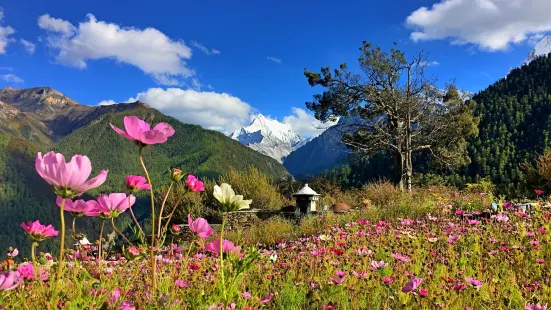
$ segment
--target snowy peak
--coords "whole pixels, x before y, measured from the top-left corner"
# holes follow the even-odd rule
[[[281,162],[283,158],[291,153],[300,143],[302,139],[293,129],[289,124],[282,123],[276,120],[268,118],[260,114],[251,122],[249,126],[236,130],[230,137],[251,148],[261,153],[269,156]]]
[[[528,57],[525,61],[525,65],[529,63],[535,59],[542,56],[547,55],[551,52],[551,36],[547,36],[537,43],[533,50],[529,53]]]

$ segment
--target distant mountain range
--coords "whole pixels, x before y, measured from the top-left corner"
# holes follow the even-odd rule
[[[280,122],[276,120],[267,118],[260,113],[252,122],[249,126],[240,128],[230,135],[230,137],[251,148],[259,152],[275,159],[281,163],[286,156],[309,141],[311,139],[302,139],[293,129],[290,125]]]
[[[73,154],[85,154],[91,159],[94,173],[102,169],[109,169],[109,174],[105,184],[89,194],[96,195],[102,192],[119,192],[124,190],[124,176],[128,174],[144,174],[137,160],[138,153],[134,144],[120,137],[110,128],[109,122],[121,127],[124,115],[135,115],[152,123],[169,122],[177,132],[164,144],[147,147],[143,153],[155,188],[169,184],[168,169],[173,166],[202,177],[216,177],[232,169],[244,170],[253,165],[260,171],[277,179],[289,175],[282,164],[243,145],[219,132],[205,129],[196,125],[185,124],[156,110],[141,102],[128,103],[106,106],[83,106],[50,87],[40,87],[28,89],[16,89],[7,87],[0,90],[0,210],[0,250],[10,245],[24,246],[28,242],[18,225],[23,221],[36,220],[59,227],[58,212],[53,191],[34,171],[34,161],[37,151],[46,152],[52,150],[63,153],[68,161]],[[94,230],[98,224],[84,218],[81,225]]]

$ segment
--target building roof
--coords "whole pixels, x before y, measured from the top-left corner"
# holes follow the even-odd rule
[[[296,193],[292,195],[294,196],[321,196],[313,190],[307,185],[309,184],[305,184],[305,186],[300,190]]]

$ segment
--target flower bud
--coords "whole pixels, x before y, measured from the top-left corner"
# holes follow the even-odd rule
[[[180,181],[183,177],[184,176],[181,169],[177,168],[171,168],[171,178],[173,182],[180,182]]]

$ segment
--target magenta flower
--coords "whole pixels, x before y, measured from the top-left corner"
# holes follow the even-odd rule
[[[249,299],[253,296],[248,292],[244,292],[241,294],[244,299]]]
[[[100,217],[107,219],[115,218],[119,216],[119,214],[125,211],[135,203],[136,197],[132,195],[128,196],[124,193],[112,193],[108,195],[100,195],[97,199],[99,206],[99,213]]]
[[[339,270],[335,272],[335,275],[338,277],[344,277],[346,274],[347,273],[341,270]]]
[[[126,186],[130,193],[136,193],[137,191],[144,190],[150,190],[151,186],[147,182],[146,178],[142,176],[131,175],[127,175],[129,176],[126,176]]]
[[[344,276],[340,278],[336,278],[330,277],[330,279],[333,283],[337,284],[341,284],[345,281],[345,277]]]
[[[33,280],[34,278],[34,271],[35,273],[34,267],[32,263],[23,263],[18,266],[17,270],[22,278],[26,279],[27,280]]]
[[[372,269],[382,269],[387,267],[388,265],[388,263],[386,263],[383,261],[372,261],[371,264]]]
[[[537,196],[541,195],[545,192],[542,190],[537,189],[533,191],[535,192]]]
[[[384,283],[389,284],[393,283],[395,281],[391,278],[387,277],[383,277],[382,280]]]
[[[271,293],[268,293],[265,297],[260,300],[259,301],[260,304],[263,305],[267,304],[271,299],[272,295]]]
[[[132,306],[131,302],[127,300],[128,301],[124,301],[119,308],[119,310],[134,310],[137,309],[133,306]]]
[[[457,235],[450,235],[448,238],[448,242],[451,244],[455,243],[456,241],[460,239],[460,235],[456,234]]]
[[[140,119],[136,116],[124,116],[124,124],[126,132],[111,124],[112,129],[120,135],[129,140],[134,141],[141,147],[148,145],[164,143],[171,136],[175,133],[174,129],[167,123],[159,123],[152,129],[150,128],[150,124]]]
[[[465,281],[473,286],[477,288],[481,287],[483,284],[484,283],[476,279],[472,278],[465,278]]]
[[[12,258],[16,257],[19,253],[18,249],[16,247],[14,250],[8,253],[7,254],[8,257]]]
[[[223,253],[228,253],[237,254],[240,252],[241,248],[240,246],[235,246],[234,243],[228,240],[223,240],[222,245],[222,249]],[[220,255],[220,242],[219,240],[215,240],[205,246],[205,249],[210,252],[216,254]]]
[[[44,226],[38,220],[34,222],[29,221],[27,224],[23,223],[19,226],[24,229],[29,237],[35,241],[42,241],[50,237],[57,236],[59,232],[55,230],[52,225]]]
[[[416,290],[422,282],[424,280],[421,278],[414,278],[408,282],[402,289],[402,292],[407,293]]]
[[[0,274],[0,291],[8,291],[13,289],[23,282],[23,279],[19,273],[20,272],[14,271],[7,271],[7,272]]]
[[[397,260],[398,260],[402,262],[409,262],[410,258],[408,256],[402,255],[398,253],[393,253],[392,256],[394,258]]]
[[[336,309],[336,303],[330,302],[328,303],[323,305],[323,309],[325,310],[329,310]]]
[[[189,189],[194,192],[203,192],[204,190],[204,183],[196,178],[196,177],[192,175],[188,175],[187,180],[186,182]]]
[[[188,224],[191,231],[195,233],[201,238],[205,239],[212,235],[214,231],[212,227],[209,224],[204,218],[197,218],[194,222],[192,219],[189,213],[188,215]]]
[[[71,212],[73,215],[78,217],[83,215],[90,216],[95,216],[99,215],[99,205],[97,201],[93,200],[86,201],[82,200],[76,200],[74,201],[70,199],[66,199],[64,207],[64,211]],[[60,208],[62,203],[63,198],[61,196],[57,196],[56,203]]]
[[[547,310],[547,304],[542,305],[536,304],[527,304],[524,309],[527,310]]]
[[[419,295],[422,297],[427,297],[428,295],[428,291],[425,289],[420,289],[419,291]]]
[[[66,162],[64,155],[59,153],[49,152],[44,156],[39,152],[36,157],[35,166],[37,172],[46,182],[54,187],[56,193],[64,198],[73,198],[81,195],[86,191],[97,187],[101,185],[105,182],[108,172],[107,170],[103,170],[95,177],[87,181],[91,173],[92,169],[91,162],[87,156],[79,155],[74,155],[69,163]]]

